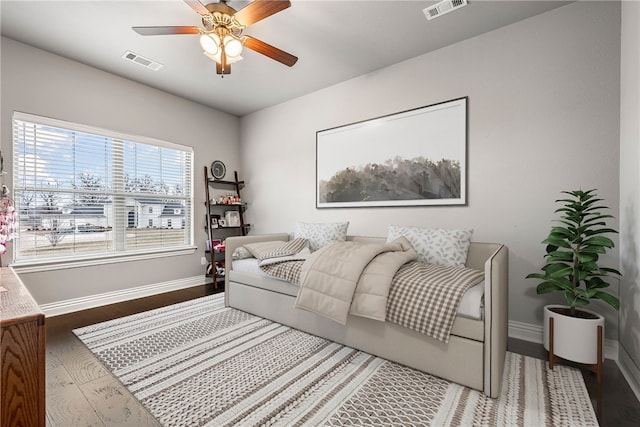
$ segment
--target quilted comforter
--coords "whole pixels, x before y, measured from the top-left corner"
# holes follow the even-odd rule
[[[300,277],[300,289],[296,301],[296,307],[320,314],[342,324],[346,324],[348,313],[385,321],[387,300],[393,277],[398,269],[404,264],[417,258],[417,254],[408,241],[402,237],[392,242],[385,244],[364,244],[353,242],[343,242],[323,247],[312,254],[303,264]]]

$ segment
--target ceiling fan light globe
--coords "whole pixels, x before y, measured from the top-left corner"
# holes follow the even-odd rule
[[[242,42],[238,39],[231,36],[226,36],[224,39],[224,46],[225,52],[228,57],[233,58],[241,55],[243,46],[242,47]]]
[[[215,34],[205,34],[200,37],[200,42],[201,46],[205,52],[214,55],[218,54],[220,49],[219,46],[219,37]]]

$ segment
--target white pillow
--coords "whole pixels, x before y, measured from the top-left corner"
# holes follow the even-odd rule
[[[466,262],[468,250],[473,230],[471,229],[438,229],[413,226],[406,226],[390,225],[388,235],[387,242],[390,242],[401,236],[407,238],[418,254],[418,260],[425,263],[445,266],[464,267]]]
[[[313,252],[320,248],[336,242],[346,241],[347,229],[350,222],[320,223],[306,223],[300,222],[295,225],[294,238],[304,238],[309,240],[309,249]]]
[[[249,250],[242,246],[240,246],[235,249],[232,255],[232,259],[235,260],[240,260],[253,257],[253,256]]]

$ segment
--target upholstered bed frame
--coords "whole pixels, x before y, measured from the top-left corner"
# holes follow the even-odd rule
[[[314,313],[294,308],[298,287],[282,281],[232,270],[232,254],[236,248],[249,243],[264,241],[289,241],[289,234],[283,233],[262,235],[232,237],[226,238],[226,305],[262,317],[323,337],[481,391],[491,397],[497,397],[500,391],[507,341],[508,303],[508,249],[502,244],[470,242],[466,266],[485,272],[484,308],[484,319],[476,320],[460,316],[456,317],[448,345],[439,341],[390,322],[381,322],[350,315],[346,327]],[[385,243],[385,238],[360,237],[349,236],[347,240],[369,243]]]

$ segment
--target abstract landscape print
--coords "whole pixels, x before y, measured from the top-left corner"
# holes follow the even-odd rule
[[[467,98],[465,97],[317,132],[316,137],[317,161],[316,186],[316,208],[334,207],[410,206],[421,205],[466,205],[466,151],[467,129]]]

